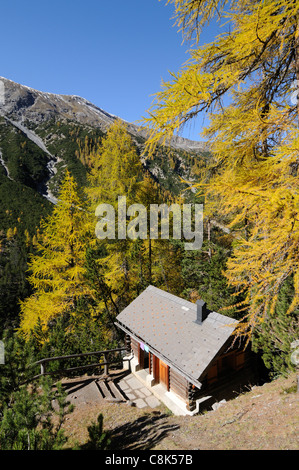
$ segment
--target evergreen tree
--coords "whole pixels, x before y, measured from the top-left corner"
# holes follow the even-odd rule
[[[275,315],[269,315],[267,321],[261,323],[254,333],[252,341],[254,351],[261,353],[263,361],[273,377],[274,376],[287,373],[291,370],[295,370],[294,365],[291,361],[291,343],[298,338],[298,315],[299,311],[297,308],[293,313],[286,314],[291,300],[293,296],[293,287],[290,279],[283,284],[275,309]]]
[[[229,308],[237,302],[243,300],[239,297],[236,299],[233,288],[229,286],[227,280],[223,274],[230,251],[219,244],[215,242],[209,244],[205,240],[201,251],[191,251],[185,252],[182,262],[182,274],[185,286],[184,295],[188,297],[201,298],[206,302],[208,308],[217,312],[236,318],[242,318],[238,314],[237,309]]]
[[[67,403],[61,385],[57,384],[57,390],[53,391],[48,381],[39,385],[35,384],[29,389],[23,386],[11,396],[9,405],[4,406],[0,420],[0,450],[57,450],[61,449],[67,440],[61,427],[67,414],[72,411],[72,407]],[[52,407],[53,400],[56,400],[58,407],[58,412]],[[58,421],[55,425],[52,417],[55,413],[58,417]]]
[[[24,234],[10,230],[6,237],[2,237],[0,252],[0,331],[10,327],[14,327],[18,325],[19,306],[19,301],[27,297],[31,292],[30,286],[25,274],[27,267],[28,256],[33,252],[34,248],[31,241],[25,238]]]
[[[61,428],[67,414],[71,412],[72,408],[66,400],[66,395],[59,383],[53,389],[50,380],[44,378],[39,382],[35,381],[29,385],[31,379],[35,372],[33,367],[28,366],[37,359],[36,350],[32,341],[26,341],[10,329],[6,330],[3,338],[5,355],[4,362],[1,366],[0,387],[0,450],[51,450],[60,449],[66,441],[64,434]],[[53,407],[54,399],[57,406]]]
[[[21,338],[11,329],[6,329],[2,337],[4,348],[4,364],[1,364],[0,387],[0,415],[2,414],[4,405],[9,404],[12,394],[20,389],[22,383],[24,383],[30,376],[31,372],[28,367],[31,361],[36,360],[32,358],[33,351],[26,343],[23,338]]]
[[[84,445],[83,450],[108,450],[111,442],[110,437],[110,432],[104,431],[103,426],[103,415],[100,413],[97,418],[97,422],[91,424],[88,428],[89,439],[88,444]]]

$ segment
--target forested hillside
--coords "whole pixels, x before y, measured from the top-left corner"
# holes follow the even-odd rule
[[[101,142],[109,127],[116,119],[80,97],[63,97],[36,91],[2,78],[5,85],[5,104],[0,117],[0,183],[1,251],[0,255],[1,279],[1,287],[0,322],[3,327],[8,324],[18,324],[19,304],[31,291],[28,282],[27,264],[28,258],[37,248],[40,221],[52,212],[56,202],[65,170],[69,171],[80,188],[86,187],[92,163],[101,149]],[[201,161],[206,162],[209,154],[202,145],[193,144],[195,150],[192,154],[184,149],[184,139],[168,148],[160,146],[152,157],[145,152],[145,139],[142,131],[135,126],[129,125],[130,135],[144,175],[153,183],[175,197],[179,196],[182,189],[187,188],[194,180]],[[194,200],[194,195],[190,190],[185,193],[185,200]],[[192,142],[186,140],[186,147],[188,150]],[[70,108],[65,110],[68,102]],[[77,108],[78,114],[74,112]]]

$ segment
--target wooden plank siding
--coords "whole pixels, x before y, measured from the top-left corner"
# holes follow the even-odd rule
[[[188,402],[188,387],[189,383],[186,378],[179,374],[177,371],[170,367],[169,372],[169,385],[170,391],[174,392],[177,395],[185,401]]]
[[[195,399],[210,395],[220,400],[225,397],[227,399],[233,398],[245,388],[246,389],[248,383],[255,383],[257,373],[253,365],[253,361],[251,352],[248,348],[246,351],[235,351],[230,360],[231,367],[226,367],[222,369],[220,367],[223,363],[223,359],[225,355],[220,356],[217,360],[212,363],[205,378],[202,381],[202,388],[195,391]],[[217,368],[217,377],[214,377],[211,371],[215,365]]]
[[[244,351],[242,350],[235,349],[228,352],[224,353],[217,358],[211,363],[208,371],[206,377],[207,383],[210,384],[216,382],[224,376],[233,371],[238,371],[245,367],[248,362],[250,362],[251,354],[250,350],[248,349]]]

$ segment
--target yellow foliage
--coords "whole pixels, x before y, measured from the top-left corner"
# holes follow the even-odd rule
[[[186,39],[194,38],[198,41],[201,30],[214,16],[219,14],[226,19],[229,27],[210,44],[194,47],[190,52],[190,58],[178,74],[172,74],[172,81],[163,84],[163,88],[156,96],[156,101],[144,122],[151,134],[146,148],[152,150],[161,139],[165,141],[201,112],[209,112],[210,125],[203,134],[209,141],[213,156],[209,169],[203,169],[199,186],[206,196],[205,213],[209,216],[218,213],[227,220],[236,238],[233,253],[227,264],[226,277],[235,290],[246,292],[246,299],[240,310],[246,309],[246,314],[237,331],[239,335],[249,335],[256,326],[274,312],[279,292],[286,279],[293,278],[295,293],[288,311],[293,311],[299,304],[299,140],[298,127],[299,103],[291,101],[292,85],[298,77],[299,69],[299,3],[281,0],[217,2],[197,0],[168,0],[175,4],[177,21]],[[228,96],[228,104],[224,105],[222,99]]]
[[[91,162],[90,163],[92,168],[89,177],[89,187],[87,190],[88,195],[93,204],[94,209],[100,203],[109,203],[114,205],[117,200],[117,196],[126,196],[128,203],[134,195],[138,185],[138,179],[141,175],[142,167],[138,154],[131,138],[126,129],[126,125],[120,120],[116,120],[109,128],[106,135],[102,140],[101,146],[96,154],[90,155]]]
[[[90,289],[84,278],[85,270],[85,254],[87,245],[95,242],[95,237],[91,235],[93,228],[84,200],[79,195],[79,191],[71,175],[67,171],[61,187],[57,204],[50,217],[41,224],[41,234],[38,241],[34,240],[38,249],[38,254],[32,257],[29,266],[30,275],[29,281],[34,289],[34,294],[21,303],[21,314],[20,331],[26,337],[35,326],[40,322],[41,327],[46,331],[48,327],[49,321],[66,312],[74,312],[80,298],[91,295]]]

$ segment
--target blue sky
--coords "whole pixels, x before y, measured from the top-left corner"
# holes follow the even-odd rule
[[[132,123],[146,115],[146,110],[151,106],[153,95],[161,89],[161,79],[169,80],[169,71],[177,72],[189,56],[187,52],[190,46],[182,43],[182,37],[172,19],[174,12],[173,4],[166,6],[166,0],[50,0],[1,0],[1,66],[0,75],[17,82],[42,91],[63,94],[74,94],[84,97],[103,109]],[[184,131],[184,136],[196,140],[202,140],[199,135],[200,122]],[[211,40],[215,32],[211,28],[207,35],[203,37],[204,41]]]

